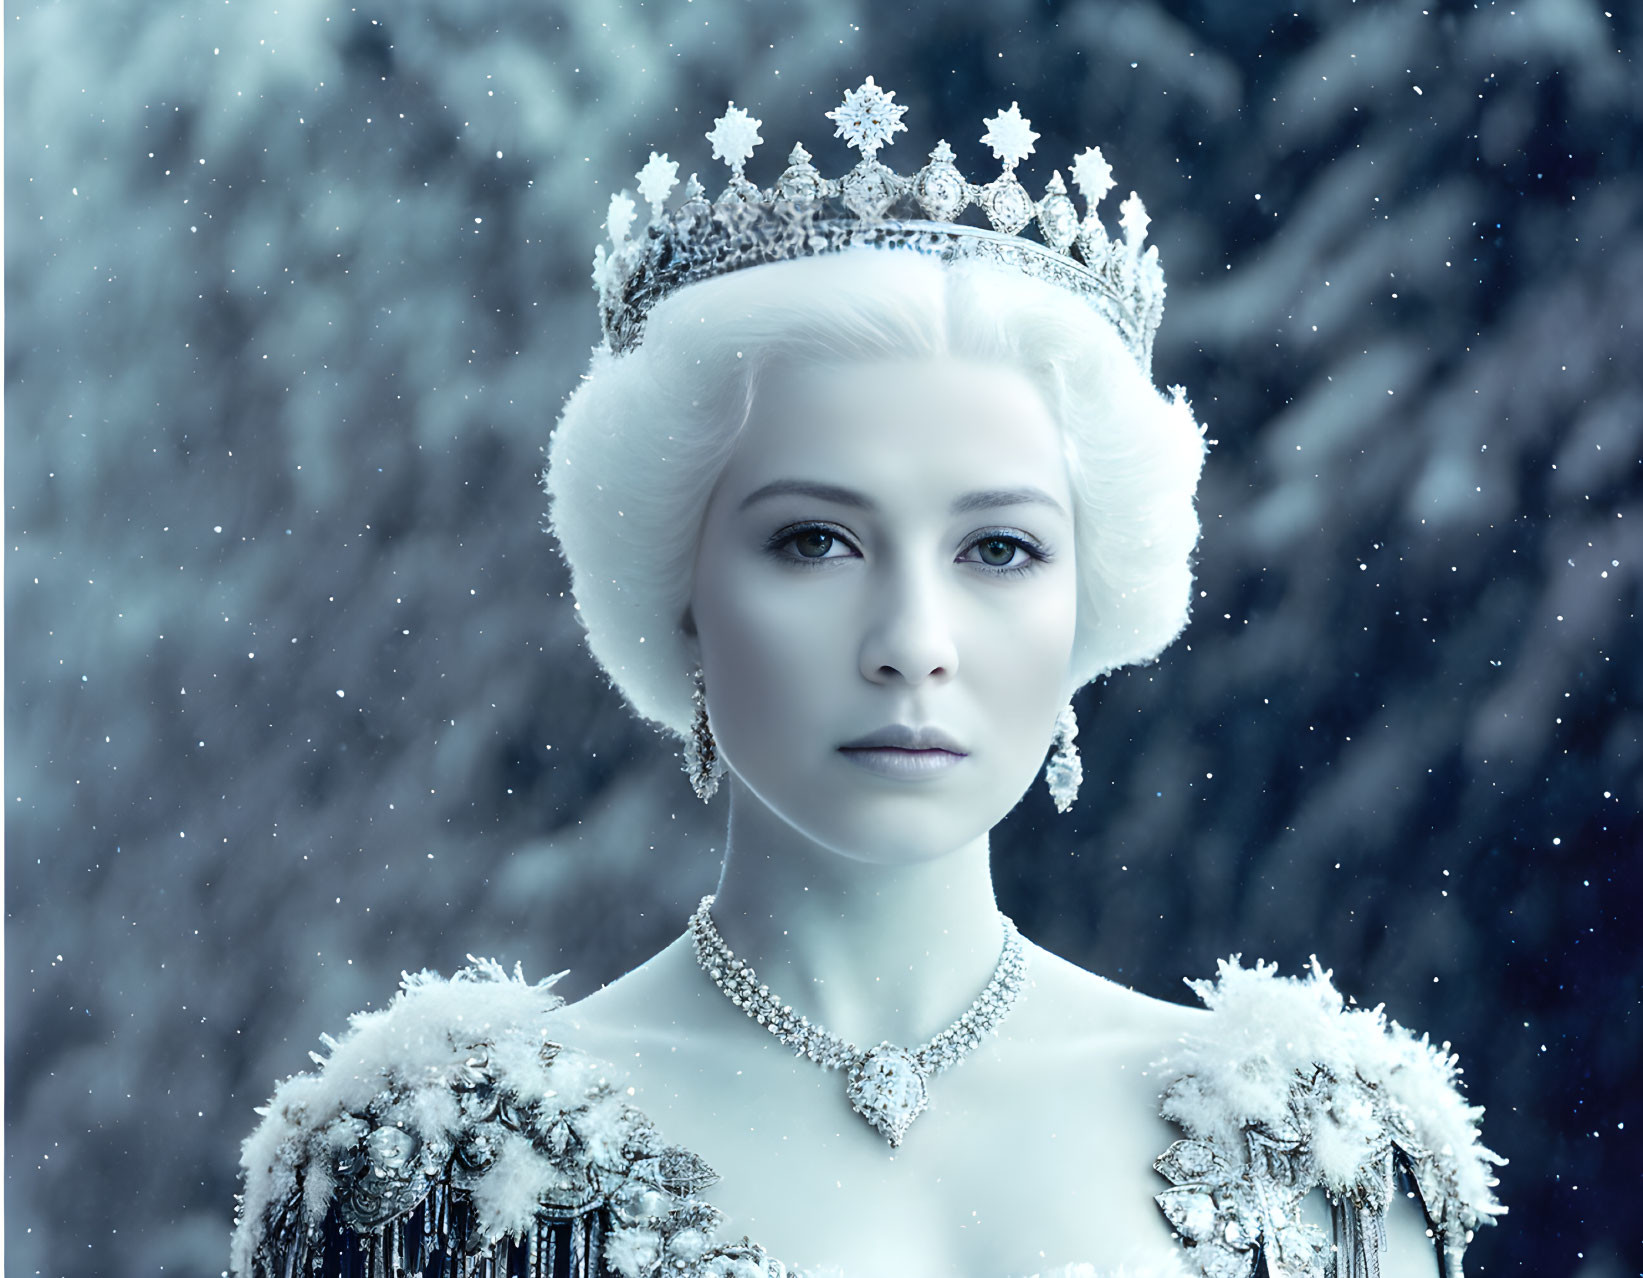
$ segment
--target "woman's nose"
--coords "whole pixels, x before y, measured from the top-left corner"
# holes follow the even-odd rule
[[[861,673],[872,682],[886,682],[898,678],[916,686],[928,679],[950,678],[957,671],[958,655],[950,602],[930,574],[912,570],[889,575],[871,599],[860,651]]]

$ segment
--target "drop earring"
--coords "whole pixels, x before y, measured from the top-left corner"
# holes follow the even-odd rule
[[[1078,729],[1074,707],[1070,701],[1057,715],[1054,749],[1046,768],[1046,781],[1058,812],[1065,814],[1075,801],[1082,778],[1082,765],[1075,741]]]
[[[685,741],[684,756],[684,769],[697,796],[706,804],[715,793],[725,770],[709,725],[702,672],[698,670],[695,675],[692,699],[694,709],[691,736]]]

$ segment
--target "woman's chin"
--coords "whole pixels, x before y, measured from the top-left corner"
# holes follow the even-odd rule
[[[814,795],[778,814],[817,843],[855,861],[885,865],[912,865],[941,859],[984,838],[1000,817],[995,805],[979,804],[977,794],[931,785],[918,790],[883,783],[877,787],[860,786],[833,790],[821,804]]]
[[[755,766],[745,767],[727,757],[744,802],[752,801],[813,842],[853,861],[884,865],[912,865],[936,860],[977,843],[1019,803],[1030,776],[1013,787],[1002,783],[993,760],[941,752],[946,758],[851,758],[841,750],[824,757],[806,757],[785,768],[769,766],[779,758],[772,752],[754,754]],[[870,750],[866,755],[881,756],[891,752]]]

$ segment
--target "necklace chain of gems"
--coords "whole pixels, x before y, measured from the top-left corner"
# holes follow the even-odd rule
[[[986,987],[959,1018],[920,1047],[909,1050],[887,1042],[865,1051],[797,1014],[758,980],[755,970],[734,954],[712,921],[710,910],[714,896],[704,896],[689,922],[697,963],[729,1000],[780,1041],[825,1068],[848,1070],[847,1098],[852,1108],[897,1148],[914,1119],[928,1106],[928,1080],[963,1060],[988,1034],[995,1033],[1019,998],[1025,982],[1027,957],[1024,943],[1012,920],[1000,912],[1005,936],[998,963]]]

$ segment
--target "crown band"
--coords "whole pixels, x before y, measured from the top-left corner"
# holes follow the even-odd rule
[[[757,144],[760,122],[732,104],[706,137],[731,171],[727,187],[711,205],[694,173],[686,184],[683,206],[669,213],[664,206],[677,180],[678,163],[654,152],[637,176],[640,196],[651,206],[651,220],[642,237],[629,237],[637,206],[627,191],[612,196],[607,222],[613,247],[596,249],[594,273],[605,345],[616,354],[640,344],[649,312],[661,299],[691,284],[746,268],[866,246],[918,250],[948,261],[979,260],[1003,266],[1075,293],[1110,323],[1142,370],[1149,371],[1153,337],[1161,320],[1165,287],[1156,247],[1141,248],[1150,219],[1134,191],[1121,205],[1122,238],[1109,238],[1095,208],[1112,185],[1111,170],[1097,147],[1075,159],[1071,172],[1087,206],[1081,219],[1057,169],[1040,200],[1033,201],[1013,172],[1038,137],[1015,105],[991,119],[982,139],[1003,163],[1003,174],[986,185],[971,184],[958,171],[947,143],[940,142],[914,177],[899,175],[874,157],[900,131],[903,108],[869,78],[828,116],[862,159],[839,179],[825,179],[810,163],[810,153],[797,144],[774,188],[760,189],[742,171]],[[972,205],[984,213],[991,227],[966,225],[952,220]],[[887,217],[908,202],[926,215],[924,219]],[[1042,243],[1017,234],[1033,222],[1040,228]]]

